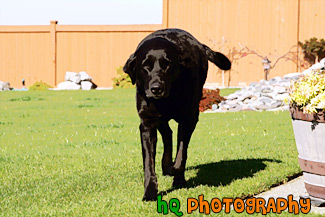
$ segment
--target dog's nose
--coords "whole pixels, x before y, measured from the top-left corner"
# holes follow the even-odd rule
[[[162,87],[158,85],[153,85],[150,90],[151,90],[152,93],[156,95],[163,93],[162,92]]]

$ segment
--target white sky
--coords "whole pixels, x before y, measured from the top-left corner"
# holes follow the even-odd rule
[[[49,25],[50,20],[59,20],[58,24],[101,25],[118,24],[158,24],[162,23],[162,0],[0,0],[0,25]]]

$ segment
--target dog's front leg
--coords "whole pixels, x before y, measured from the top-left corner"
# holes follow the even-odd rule
[[[185,169],[187,157],[187,151],[191,136],[195,128],[198,121],[198,116],[194,116],[192,119],[179,123],[178,128],[178,137],[177,152],[174,164],[171,168],[171,172],[174,176],[173,187],[182,186],[186,184],[185,177],[184,172],[185,174]]]
[[[172,165],[172,133],[173,133],[169,126],[168,121],[161,121],[158,128],[159,131],[162,136],[163,143],[164,145],[164,149],[162,161],[162,169],[163,175],[171,175],[170,172],[170,168]]]
[[[155,157],[156,153],[157,133],[157,128],[156,128],[152,126],[141,123],[140,125],[140,129],[142,148],[143,161],[144,177],[144,193],[143,200],[146,201],[153,201],[157,200],[157,195],[158,189],[157,178],[155,172]]]

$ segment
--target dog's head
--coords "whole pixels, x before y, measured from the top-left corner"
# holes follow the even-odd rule
[[[144,43],[139,46],[135,53],[130,56],[123,68],[124,71],[131,77],[132,83],[137,85],[137,88],[139,88],[145,92],[146,97],[151,98],[157,99],[168,96],[170,91],[171,85],[176,79],[179,73],[178,51],[175,45],[167,40],[163,38],[154,38],[144,42]]]

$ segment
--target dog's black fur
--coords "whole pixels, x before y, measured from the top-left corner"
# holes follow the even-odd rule
[[[207,46],[202,44],[186,31],[178,29],[167,29],[154,32],[141,41],[135,52],[127,61],[123,69],[131,78],[133,84],[136,84],[136,93],[137,109],[141,122],[140,127],[144,172],[145,176],[144,181],[144,193],[143,200],[148,201],[157,199],[158,186],[155,171],[155,161],[157,137],[157,129],[162,136],[164,147],[164,151],[162,161],[162,167],[163,175],[169,175],[174,176],[173,186],[180,186],[186,184],[184,174],[187,155],[187,149],[192,134],[198,121],[199,111],[199,103],[202,96],[202,89],[207,76],[208,64],[208,60],[214,63],[220,68],[224,70],[229,70],[231,66],[230,60],[222,54],[213,51]],[[172,131],[168,125],[169,119],[174,119],[178,124],[177,151],[176,157],[174,163],[172,157]]]

